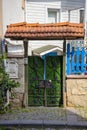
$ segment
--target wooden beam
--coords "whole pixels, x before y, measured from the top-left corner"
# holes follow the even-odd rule
[[[28,106],[28,40],[25,40],[23,41],[24,45],[24,93],[23,102],[23,106],[26,107]]]
[[[66,106],[66,40],[64,40],[63,45],[63,74],[62,72],[63,76],[62,74],[63,80],[63,104],[65,108]]]

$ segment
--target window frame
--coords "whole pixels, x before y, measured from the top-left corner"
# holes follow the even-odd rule
[[[47,7],[46,10],[46,23],[50,23],[52,22],[48,22],[48,14],[49,10],[51,12],[56,12],[57,14],[57,21],[55,22],[60,22],[60,9],[56,8],[51,8]]]
[[[85,14],[85,9],[84,8],[80,8],[79,11],[79,23],[83,23],[84,23],[84,19],[83,18],[83,22],[81,22],[80,16],[80,12],[81,10],[84,11]]]

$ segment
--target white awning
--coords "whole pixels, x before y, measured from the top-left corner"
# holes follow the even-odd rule
[[[34,50],[33,49],[33,53],[32,51],[33,55],[40,56],[40,57],[49,53],[53,52],[57,52],[58,55],[62,55],[63,51],[62,48],[61,48],[57,46],[52,45],[49,45],[45,46],[38,48]]]

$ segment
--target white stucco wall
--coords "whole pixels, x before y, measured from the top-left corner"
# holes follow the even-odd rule
[[[3,0],[3,36],[6,30],[6,26],[9,24],[20,22],[23,22],[24,20],[24,10],[22,8],[22,3],[21,2],[23,1],[19,0]]]
[[[49,7],[49,9],[53,9],[60,10],[61,8],[61,1],[59,0],[26,0],[26,21],[29,23],[47,23],[47,18],[48,16],[47,11]],[[29,41],[29,53],[32,49],[33,50],[42,46],[48,45],[48,44],[61,46],[62,48],[62,41],[54,40],[53,41],[51,40],[45,41],[47,40],[41,40],[43,41],[39,40],[41,41]]]
[[[47,18],[48,16],[47,11],[48,7],[49,9],[53,9],[60,10],[60,22],[65,22],[69,21],[69,16],[68,11],[64,10],[67,2],[67,0],[65,0],[66,2],[65,2],[62,0],[26,0],[26,21],[29,23],[47,23]],[[29,41],[29,51],[33,50],[34,49],[38,48],[42,46],[49,45],[47,44],[57,45],[62,47],[63,46],[62,41],[59,41],[55,40],[57,41],[53,40],[55,41],[49,40],[51,41]],[[73,9],[75,10],[71,10],[70,13],[70,22],[79,23],[79,9]],[[71,2],[73,4],[72,6],[73,8],[77,6],[74,4],[78,4],[77,0],[76,3],[72,1]],[[83,0],[79,0],[80,2],[79,4],[83,6],[82,1]],[[64,3],[64,4],[62,3],[63,1]],[[70,1],[69,3],[70,5]]]
[[[60,15],[60,22],[65,22],[69,20],[68,18],[69,16],[68,12],[65,8],[66,6],[67,0],[65,0],[65,3],[64,0],[26,0],[26,21],[30,23],[38,23],[36,22],[41,23],[47,23],[47,19],[48,15],[47,16],[47,11],[48,7],[50,9],[55,9],[60,10],[61,14]],[[72,4],[71,9],[73,10],[70,10],[70,22],[75,22],[79,23],[79,9],[78,7],[83,7],[84,3],[85,3],[84,0],[83,1],[83,2],[82,4],[82,0],[76,0],[76,3],[75,1],[73,2],[74,1],[69,2],[70,5],[70,3]],[[67,10],[68,8],[69,4],[68,6],[67,4]],[[75,10],[74,8],[75,6]],[[76,8],[77,7],[77,10]]]
[[[3,33],[4,31],[3,36],[6,30],[6,27],[7,25],[12,23],[23,22],[25,17],[27,17],[26,18],[26,22],[31,23],[47,23],[47,19],[48,15],[47,14],[47,10],[48,8],[53,9],[60,10],[61,14],[60,12],[60,22],[67,22],[69,20],[68,15],[68,11],[64,11],[64,9],[61,9],[62,5],[61,1],[64,2],[64,6],[67,4],[62,0],[25,0],[25,6],[26,8],[24,13],[24,10],[22,8],[22,0],[3,0]],[[45,41],[29,41],[29,54],[31,54],[31,50],[50,44],[60,46],[62,47],[63,46],[62,41],[53,40],[47,41],[43,40]],[[75,22],[79,23],[79,9],[75,10],[70,11],[70,22]],[[73,8],[75,3],[76,2],[73,2]],[[67,0],[66,1],[67,3]],[[81,1],[82,3],[82,0]],[[81,6],[81,3],[80,4]],[[25,13],[25,16],[24,15]]]
[[[47,22],[46,17],[47,19],[47,10],[48,8],[55,9],[60,9],[61,7],[61,1],[59,0],[26,0],[26,21],[30,22],[31,23],[36,23],[34,22],[38,23],[36,22],[42,23],[46,23]]]

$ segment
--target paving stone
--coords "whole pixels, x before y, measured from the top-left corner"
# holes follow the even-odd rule
[[[7,123],[11,124],[9,123],[13,124],[12,123],[16,124],[20,123],[18,124],[25,124],[25,125],[29,123],[29,126],[31,121],[31,124],[36,125],[36,124],[43,125],[48,125],[46,126],[53,125],[65,125],[63,126],[70,125],[78,125],[76,126],[80,125],[83,126],[81,125],[87,126],[87,119],[86,121],[87,114],[86,116],[87,112],[87,111],[86,107],[85,109],[79,108],[68,108],[64,109],[66,108],[50,107],[30,107],[26,109],[21,109],[15,110],[17,109],[12,110],[12,112],[8,112],[5,114],[1,114],[0,117],[0,124],[6,124]]]

